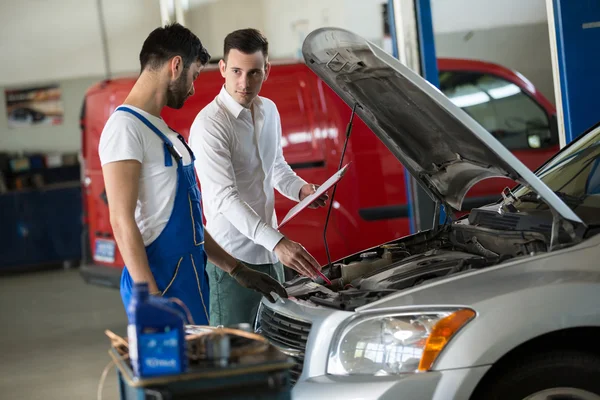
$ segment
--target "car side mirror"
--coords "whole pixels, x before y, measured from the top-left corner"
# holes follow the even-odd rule
[[[528,121],[526,124],[527,141],[529,148],[535,149],[551,147],[558,143],[558,130],[557,119],[555,115],[553,115],[546,121],[536,120]]]
[[[531,134],[527,136],[528,145],[530,148],[537,149],[541,147],[542,145],[542,140],[539,134]]]

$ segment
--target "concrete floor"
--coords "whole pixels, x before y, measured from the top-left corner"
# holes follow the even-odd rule
[[[117,290],[85,284],[81,278],[78,269],[61,270],[63,269],[0,277],[0,312],[1,328],[0,399],[96,399],[99,381],[103,370],[111,360],[108,351],[110,343],[104,332],[107,328],[122,336],[126,333],[126,316]],[[119,400],[115,368],[111,367],[103,391],[103,400]]]

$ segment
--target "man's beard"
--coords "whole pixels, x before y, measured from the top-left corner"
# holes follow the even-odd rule
[[[186,84],[187,83],[185,78],[186,74],[182,72],[182,74],[175,82],[171,82],[167,91],[167,106],[174,109],[178,109],[182,108],[188,96],[189,88]]]

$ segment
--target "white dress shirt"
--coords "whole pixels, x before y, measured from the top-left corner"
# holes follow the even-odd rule
[[[254,121],[251,110],[237,103],[223,87],[218,96],[197,115],[190,129],[189,144],[196,157],[195,166],[201,185],[206,228],[217,243],[236,258],[252,264],[270,264],[278,261],[273,249],[283,236],[277,229],[277,219],[274,208],[274,189],[294,201],[299,201],[300,190],[306,182],[295,174],[283,157],[281,142],[282,133],[279,113],[275,104],[269,99],[259,96],[253,101]]]

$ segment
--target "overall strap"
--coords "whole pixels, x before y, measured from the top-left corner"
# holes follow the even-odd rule
[[[136,117],[150,129],[161,138],[164,143],[165,155],[165,166],[173,166],[171,156],[175,158],[178,164],[182,162],[182,157],[178,150],[174,146],[170,139],[165,135],[154,125],[145,117],[136,111],[124,106],[120,106],[114,111],[122,111],[130,113]]]
[[[188,151],[190,155],[192,163],[194,163],[195,159],[196,159],[194,154],[193,152],[186,142],[184,138],[180,134],[171,128],[171,130],[173,130],[173,132],[177,133],[179,139]]]

